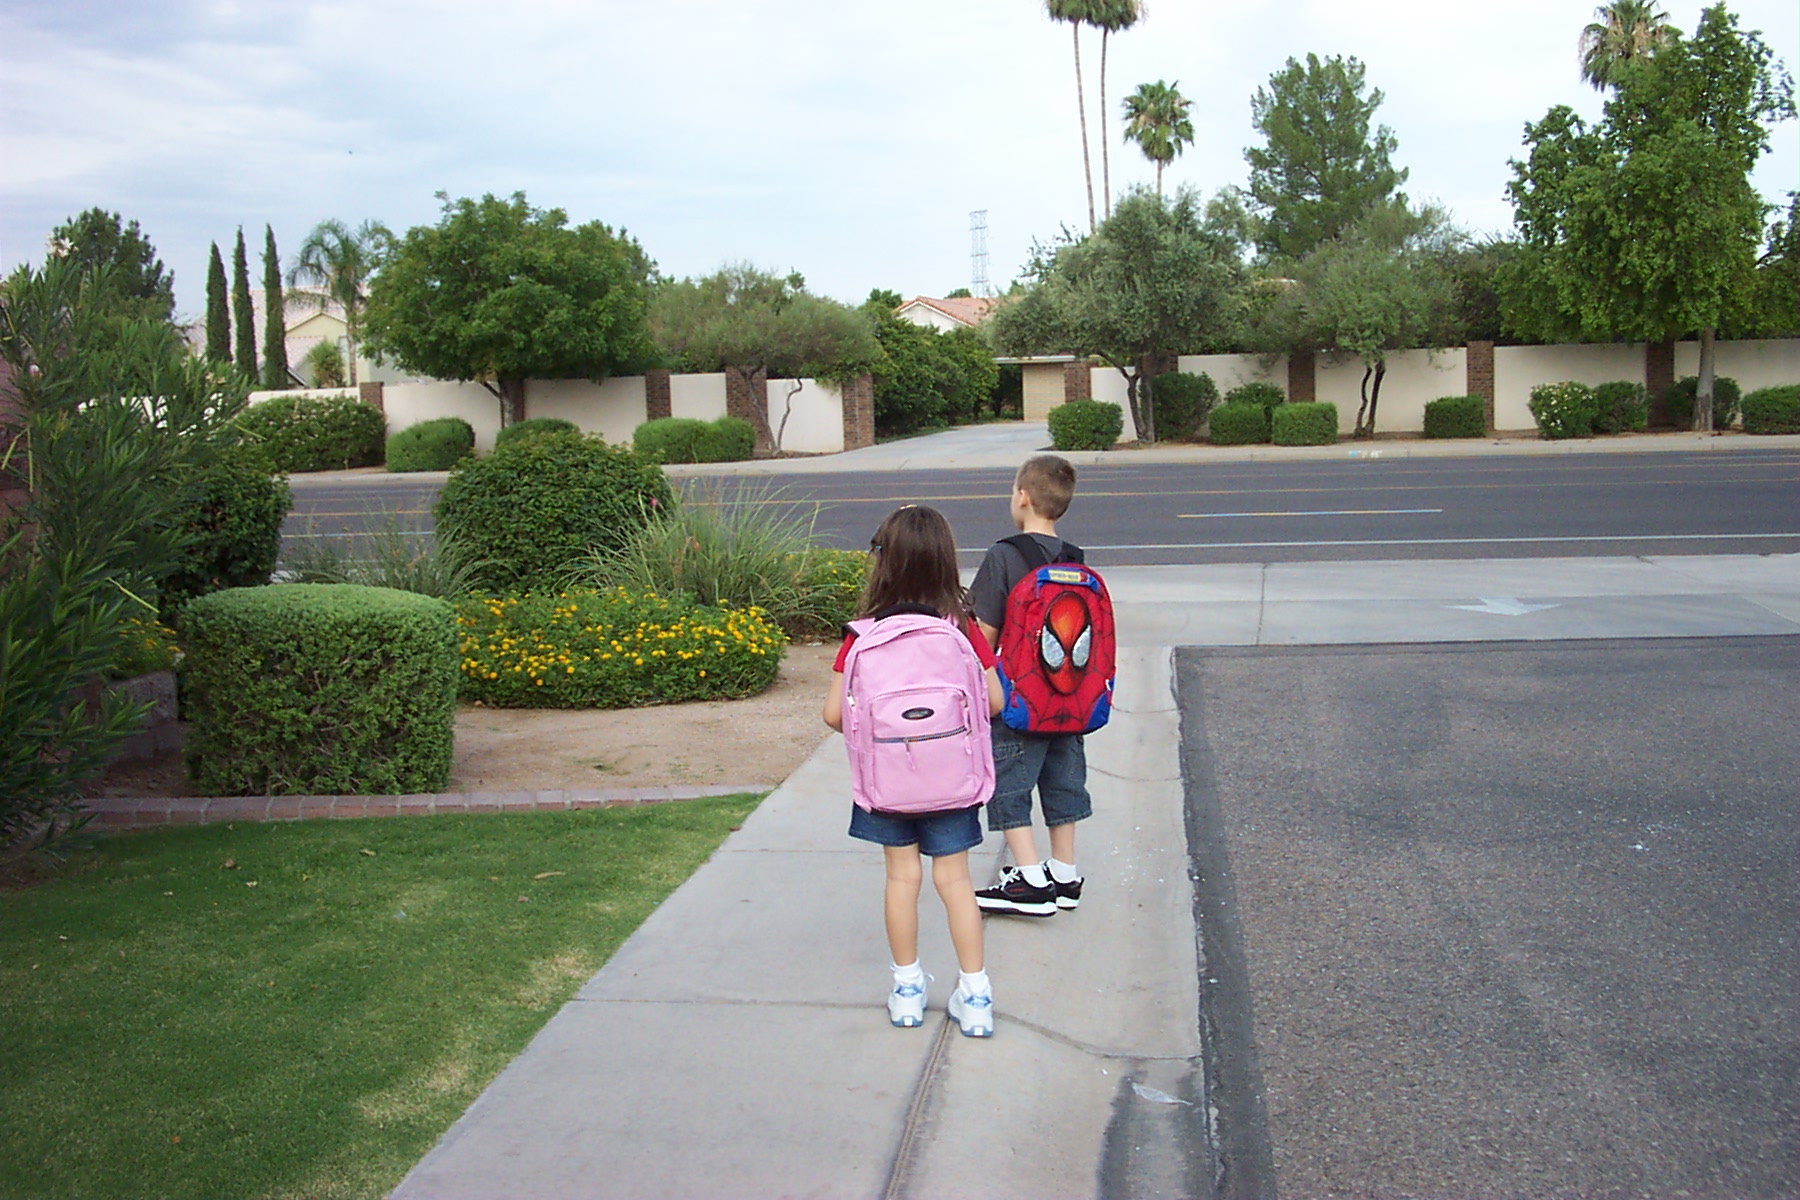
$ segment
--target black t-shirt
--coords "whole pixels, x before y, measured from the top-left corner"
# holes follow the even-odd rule
[[[985,556],[969,589],[969,598],[972,610],[979,621],[996,629],[1003,628],[1007,599],[1018,581],[1043,564],[1027,561],[1023,551],[1003,540],[991,547]],[[1073,544],[1055,536],[1033,533],[1030,537],[1044,550],[1050,562],[1058,561]]]

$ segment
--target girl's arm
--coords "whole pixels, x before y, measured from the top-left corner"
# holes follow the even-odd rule
[[[823,720],[832,729],[841,732],[843,727],[842,713],[844,680],[843,673],[834,671],[824,703]],[[997,695],[997,680],[990,680],[990,703],[994,703],[992,697]]]
[[[1001,712],[1003,705],[1003,694],[996,668],[988,668],[984,673],[988,693],[989,713],[990,717],[996,716]]]

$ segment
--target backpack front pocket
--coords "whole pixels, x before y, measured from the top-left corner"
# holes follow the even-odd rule
[[[888,693],[875,697],[869,707],[873,748],[870,764],[874,791],[884,809],[892,811],[924,810],[949,807],[978,795],[979,777],[973,754],[971,723],[966,700],[961,690],[946,688],[920,688]]]

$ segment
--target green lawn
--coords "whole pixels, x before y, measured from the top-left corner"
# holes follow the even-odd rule
[[[75,857],[54,881],[0,894],[0,1197],[381,1197],[557,1009],[757,805],[755,795],[643,807],[574,812],[176,828],[109,837]]]

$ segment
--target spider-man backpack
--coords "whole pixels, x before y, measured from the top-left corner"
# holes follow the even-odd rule
[[[1041,735],[1083,734],[1103,727],[1110,716],[1115,673],[1116,641],[1112,605],[1103,579],[1082,562],[1080,549],[1066,544],[1060,561],[1053,562],[1033,535],[1021,534],[1004,540],[1015,547],[1034,569],[1017,582],[1009,594],[998,649],[998,672],[1005,698],[1000,718],[1014,730]]]

